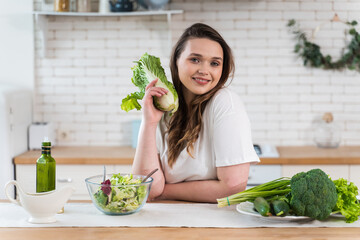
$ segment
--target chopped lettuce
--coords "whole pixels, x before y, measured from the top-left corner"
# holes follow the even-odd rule
[[[114,187],[112,190],[113,195],[112,196],[112,201],[120,201],[125,198],[131,198],[135,197],[136,191],[136,187],[126,187],[120,188]]]
[[[159,87],[169,90],[166,94],[160,97],[154,96],[153,98],[155,107],[163,111],[171,111],[171,115],[172,114],[177,111],[179,103],[178,100],[178,96],[174,86],[171,82],[168,81],[164,70],[161,65],[160,59],[154,56],[145,53],[140,59],[141,60],[134,62],[137,64],[132,68],[133,74],[132,83],[139,88],[139,92],[132,93],[122,100],[121,109],[127,112],[133,109],[141,110],[141,105],[137,102],[144,97],[145,93],[145,88],[152,80],[159,79],[154,86]]]
[[[94,194],[94,197],[98,204],[102,206],[105,206],[108,200],[108,196],[105,194],[104,194],[102,190],[100,190]]]
[[[133,184],[137,184],[141,183],[141,179],[135,179],[132,174],[123,176],[119,173],[120,174],[115,174],[108,180],[111,184],[110,186],[111,190],[109,194],[106,194],[102,191],[107,188],[99,187],[98,191],[94,195],[94,199],[100,208],[101,207],[105,212],[114,213],[124,213],[133,211],[140,207],[147,193],[146,186],[130,186]]]

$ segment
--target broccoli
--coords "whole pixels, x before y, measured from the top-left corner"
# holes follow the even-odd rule
[[[299,216],[307,216],[319,220],[325,220],[331,213],[340,212],[346,218],[346,222],[350,223],[356,221],[360,215],[360,204],[356,197],[358,194],[358,189],[355,184],[343,179],[332,181],[325,172],[319,169],[313,169],[307,172],[301,172],[296,174],[291,178],[285,177],[273,180],[256,186],[224,198],[218,199],[218,207],[223,207],[248,201],[253,202],[258,197],[263,197],[269,202],[277,200],[282,200],[290,204],[290,213]]]
[[[301,172],[297,174],[292,177],[290,182],[291,188],[291,193],[290,204],[291,208],[296,215],[301,216],[307,216],[319,220],[323,220],[327,218],[331,213],[335,206],[337,201],[337,195],[336,188],[334,183],[322,170],[318,169],[313,169],[307,172]]]

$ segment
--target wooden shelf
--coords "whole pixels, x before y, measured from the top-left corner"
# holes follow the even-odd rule
[[[43,11],[35,11],[32,13],[36,16],[64,16],[85,17],[109,17],[130,16],[142,16],[161,15],[165,15],[170,16],[174,14],[182,14],[184,10],[160,10],[156,11],[143,11],[121,12],[112,12],[108,13],[90,12],[65,12]]]

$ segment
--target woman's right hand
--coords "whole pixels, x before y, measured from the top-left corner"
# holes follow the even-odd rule
[[[157,109],[154,105],[153,100],[153,96],[160,97],[164,95],[169,91],[167,90],[159,87],[155,87],[155,85],[158,80],[159,79],[155,79],[146,86],[145,90],[145,94],[143,98],[143,111],[144,119],[145,123],[152,124],[157,124],[160,120],[164,112],[160,110]]]

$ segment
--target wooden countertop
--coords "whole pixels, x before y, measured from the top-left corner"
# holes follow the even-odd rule
[[[124,227],[98,228],[85,228],[79,227],[73,228],[69,227],[63,228],[54,228],[46,227],[44,228],[0,228],[0,233],[1,239],[14,240],[22,239],[31,240],[51,239],[53,240],[62,239],[81,240],[85,239],[90,240],[104,240],[123,239],[146,240],[152,239],[161,240],[165,240],[172,239],[177,240],[189,239],[193,240],[196,239],[201,240],[205,239],[210,240],[227,239],[242,240],[240,239],[252,240],[258,239],[275,240],[284,239],[288,240],[292,239],[323,240],[353,240],[360,239],[360,228],[243,228],[239,229],[221,228],[178,228],[170,227],[164,228],[160,227],[142,228],[135,227],[133,228]]]
[[[65,227],[57,228],[53,227],[19,228],[0,228],[0,239],[13,240],[23,239],[30,240],[40,240],[45,239],[60,240],[64,239],[81,240],[85,239],[90,240],[96,240],[100,239],[104,240],[123,239],[150,240],[148,239],[165,240],[171,239],[178,240],[188,239],[209,240],[228,239],[245,240],[256,240],[260,239],[273,240],[285,239],[288,240],[292,239],[323,240],[353,240],[360,239],[360,228],[343,227],[333,228],[318,228],[314,227],[308,228],[220,228],[195,228],[173,227],[112,227],[108,228],[102,227]],[[159,201],[159,203],[186,203],[181,201]],[[0,203],[9,201],[0,199]],[[73,200],[69,202],[85,202]]]
[[[328,149],[318,148],[314,146],[283,146],[277,148],[280,156],[279,158],[261,158],[261,165],[282,164],[290,165],[305,164],[328,164],[360,164],[360,146],[344,146],[333,149]],[[108,164],[131,165],[135,154],[135,149],[130,147],[98,147],[94,146],[76,147],[61,147],[59,146],[52,149],[52,155],[56,160],[57,164]],[[42,152],[39,150],[32,150],[24,153],[14,158],[14,164],[34,164]]]
[[[278,164],[335,164],[360,164],[360,146],[343,146],[336,148],[320,148],[313,146],[286,146],[282,147],[277,147],[280,156],[278,160]],[[276,159],[260,159],[266,164],[276,164],[271,162],[273,161],[276,162]]]
[[[135,153],[135,149],[131,147],[99,147],[95,146],[73,147],[57,147],[52,147],[51,155],[55,158],[57,164],[122,164],[127,165],[132,164]],[[41,150],[33,150],[24,153],[14,158],[14,164],[34,164],[41,154]]]

